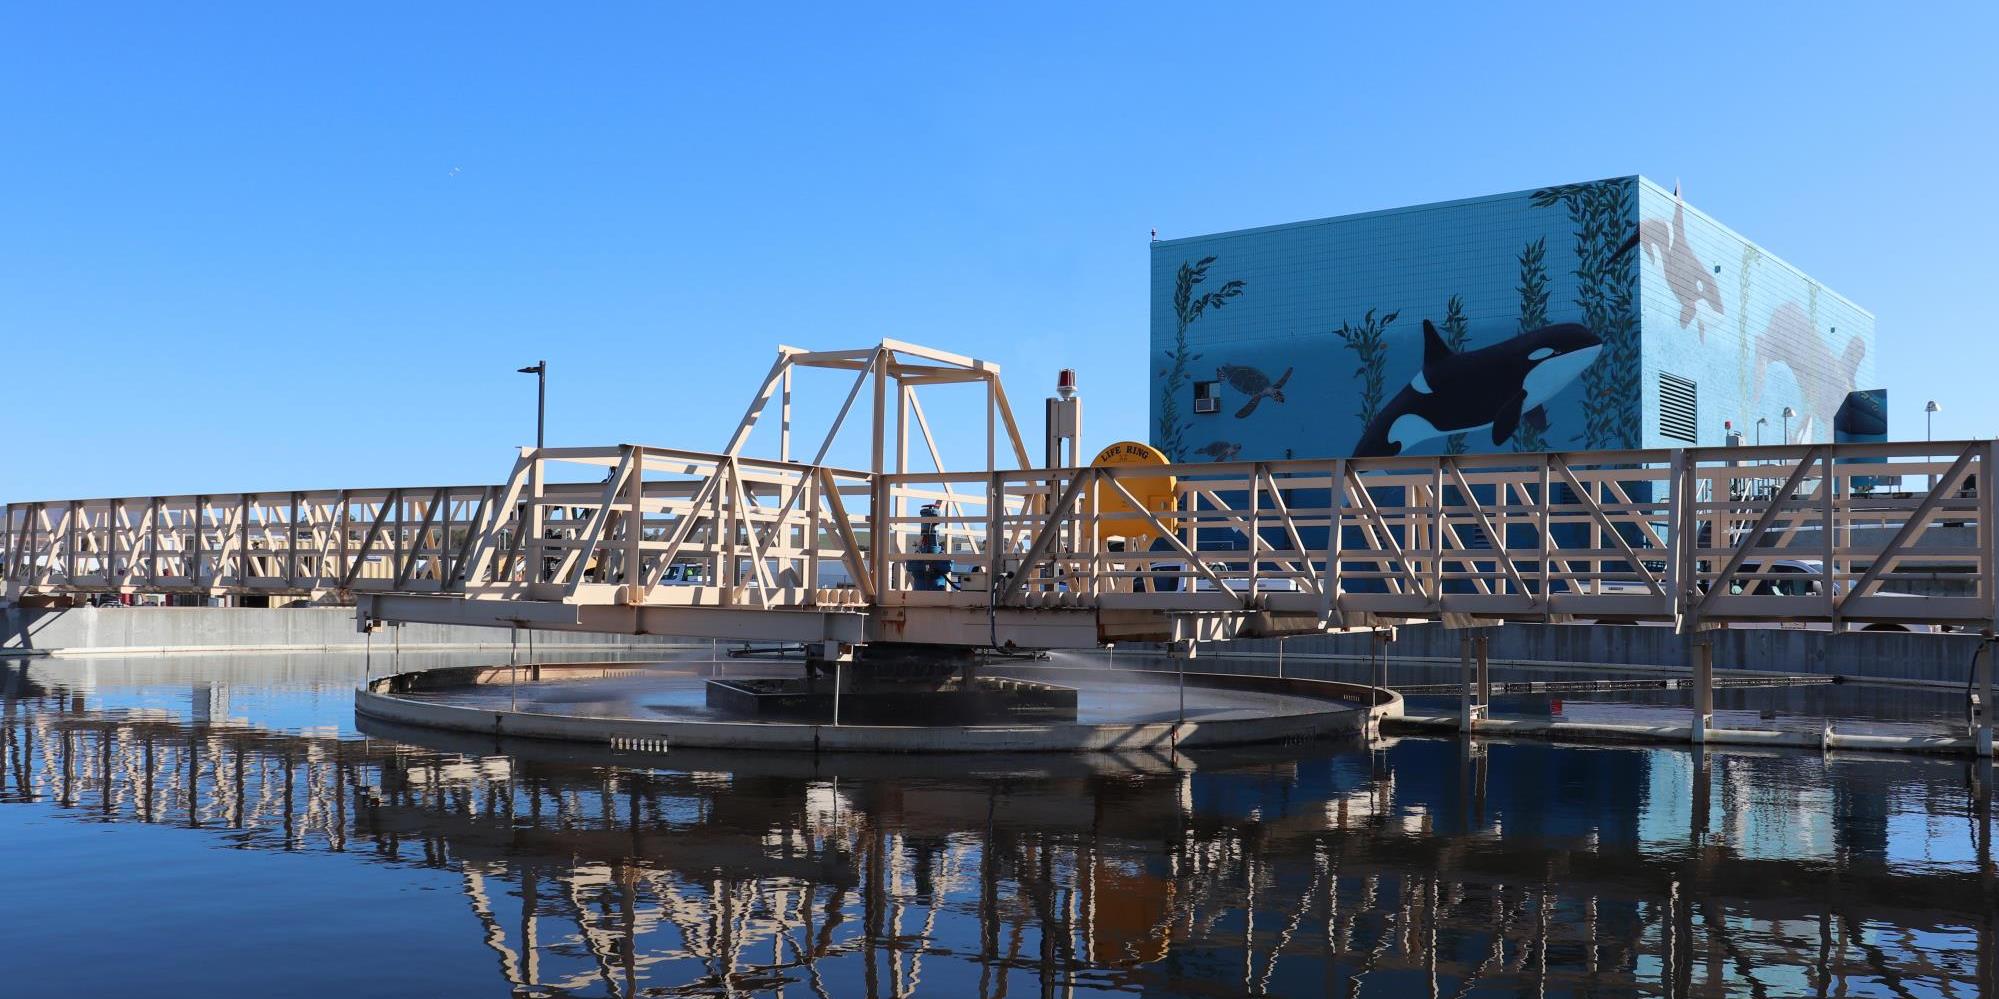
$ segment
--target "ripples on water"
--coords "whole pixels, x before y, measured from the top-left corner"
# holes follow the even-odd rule
[[[1021,996],[1103,992],[1162,996],[1997,995],[1990,767],[1960,761],[1566,746],[1424,738],[1122,759],[867,758],[681,753],[643,757],[405,732],[357,733],[349,693],[365,667],[353,656],[311,655],[0,664],[0,839],[10,859],[0,918],[8,994]]]

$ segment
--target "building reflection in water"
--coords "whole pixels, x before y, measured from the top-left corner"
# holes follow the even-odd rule
[[[344,852],[454,872],[501,981],[518,994],[875,996],[1068,995],[1084,990],[1176,995],[1996,994],[1990,766],[1962,762],[1428,740],[1218,752],[1183,758],[804,757],[686,752],[639,756],[385,729],[362,739],[268,731],[229,721],[227,688],[197,688],[193,718],[160,709],[92,710],[81,695],[9,667],[0,749],[0,801],[53,807],[82,820],[182,825],[256,849]]]

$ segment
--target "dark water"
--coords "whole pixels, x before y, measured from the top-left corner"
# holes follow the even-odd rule
[[[1070,996],[1955,995],[1999,994],[1990,767],[1963,761],[1566,746],[1424,738],[1205,754],[1188,759],[824,758],[682,753],[641,757],[357,729],[348,696],[364,667],[357,658],[315,655],[0,664],[0,842],[8,859],[0,895],[0,995],[158,995]]]
[[[1956,687],[1812,682],[1797,685],[1724,687],[1715,691],[1716,725],[1723,728],[1776,729],[1819,732],[1830,722],[1839,732],[1912,736],[1965,733],[1965,691]],[[1492,716],[1600,722],[1690,723],[1694,694],[1684,689],[1494,694]],[[1559,683],[1593,679],[1638,680],[1686,676],[1683,672],[1646,671],[1601,667],[1521,667],[1495,664],[1490,671],[1494,684],[1537,681]],[[1387,677],[1390,687],[1457,690],[1463,676],[1458,665],[1391,659]],[[1373,683],[1378,673],[1366,661],[1291,657],[1286,664],[1287,676]],[[1173,669],[1175,664],[1161,657],[1119,652],[1113,659],[1101,653],[1055,653],[1058,663],[1100,666],[1111,660],[1120,668]],[[1274,674],[1278,666],[1273,658],[1200,658],[1195,666],[1220,672]],[[1460,706],[1456,693],[1412,693],[1406,698],[1410,712],[1456,716]],[[1722,684],[1740,679],[1724,675]]]

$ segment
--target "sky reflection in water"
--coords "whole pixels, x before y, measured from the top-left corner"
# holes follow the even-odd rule
[[[1997,992],[1990,766],[1947,760],[1567,746],[1428,738],[1212,752],[1181,758],[852,758],[686,752],[638,756],[400,731],[358,732],[349,693],[365,667],[357,656],[313,655],[0,663],[0,838],[13,858],[0,917],[10,994],[84,994],[985,996],[1106,992],[1150,995],[1973,995]]]

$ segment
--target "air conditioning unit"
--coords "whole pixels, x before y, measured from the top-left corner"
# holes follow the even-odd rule
[[[1219,399],[1212,397],[1206,398],[1196,398],[1193,402],[1193,413],[1198,414],[1213,414],[1219,412]]]

